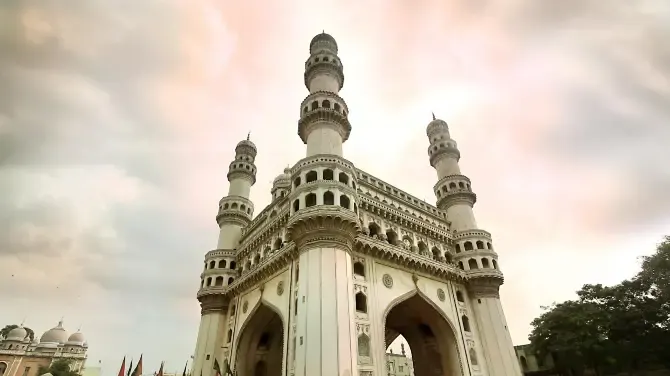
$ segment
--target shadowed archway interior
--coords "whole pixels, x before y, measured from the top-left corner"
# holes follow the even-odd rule
[[[443,316],[429,303],[421,295],[416,294],[398,304],[389,311],[386,317],[385,328],[385,336],[386,344],[389,345],[401,334],[406,340],[411,350],[415,376],[461,376],[462,374],[458,353],[458,346],[456,336],[452,328]]]
[[[282,371],[283,349],[283,342],[284,333],[282,320],[279,315],[265,304],[261,304],[248,321],[241,334],[238,344],[235,366],[236,375],[241,376],[280,376]]]

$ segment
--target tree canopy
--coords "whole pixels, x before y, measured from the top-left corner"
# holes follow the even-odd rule
[[[651,367],[660,366],[670,368],[670,237],[665,237],[653,255],[643,257],[640,271],[634,276],[614,286],[585,285],[577,293],[579,298],[545,307],[545,312],[532,322],[533,329],[529,337],[532,346],[539,356],[553,355],[558,371],[564,374],[580,374],[586,369],[592,369],[597,374],[626,371],[630,372]]]
[[[19,325],[11,324],[13,325],[7,325],[1,329],[0,330],[0,338],[6,338],[10,331],[14,329],[19,327]],[[27,334],[26,338],[30,338],[31,341],[33,341],[35,336],[33,330],[27,327],[22,327],[26,330]]]
[[[67,359],[59,359],[54,361],[49,367],[39,367],[38,372],[38,376],[40,376],[46,373],[50,373],[54,376],[81,376],[77,372],[70,370],[71,360]]]

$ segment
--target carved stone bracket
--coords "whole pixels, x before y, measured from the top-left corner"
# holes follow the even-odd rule
[[[499,287],[503,282],[503,278],[491,277],[474,278],[468,280],[467,287],[471,295],[475,298],[500,298],[499,293]]]
[[[202,315],[210,313],[221,313],[227,311],[230,301],[230,299],[221,295],[208,295],[199,297],[201,308],[201,313]]]
[[[291,238],[301,252],[310,249],[320,247],[336,247],[351,251],[355,237],[360,231],[360,227],[358,218],[354,212],[348,209],[335,206],[317,206],[301,210],[290,218],[287,226],[287,230]]]

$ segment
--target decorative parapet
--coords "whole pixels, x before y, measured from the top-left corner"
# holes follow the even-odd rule
[[[300,159],[291,169],[291,175],[293,176],[300,171],[307,168],[307,169],[315,167],[315,165],[322,167],[326,166],[324,164],[332,164],[332,167],[337,167],[346,171],[350,171],[353,175],[357,171],[353,163],[344,158],[335,155],[325,154],[320,154]]]
[[[436,166],[437,162],[443,158],[453,158],[458,161],[460,158],[460,153],[455,142],[451,140],[445,140],[438,143],[431,143],[428,149],[428,153],[431,166],[434,167]]]
[[[496,271],[488,270],[474,270],[468,272],[467,288],[473,298],[499,298],[499,288],[504,282],[504,278],[500,272],[492,273]]]
[[[208,260],[212,258],[219,257],[235,257],[236,253],[234,250],[218,249],[214,250],[212,250],[206,253],[205,258],[205,260]]]
[[[421,221],[414,217],[388,205],[380,202],[363,194],[359,194],[359,199],[361,204],[361,208],[367,212],[378,215],[418,233],[422,234],[445,243],[449,243],[452,238],[451,234],[447,231],[426,221]]]
[[[454,281],[460,283],[465,283],[466,279],[466,273],[451,264],[437,261],[428,256],[421,255],[399,247],[391,245],[386,242],[363,235],[359,235],[355,240],[354,251],[360,253],[372,256],[379,259],[391,261],[411,270],[425,273],[441,279]]]
[[[259,247],[269,240],[275,234],[283,228],[287,222],[289,217],[289,209],[286,207],[274,217],[270,222],[265,224],[265,226],[257,228],[255,230],[244,235],[238,248],[238,257],[244,257],[251,251]]]
[[[454,205],[461,204],[470,205],[468,206],[473,207],[476,202],[477,197],[475,193],[470,190],[466,188],[456,188],[458,189],[453,189],[447,192],[441,192],[438,196],[436,190],[436,194],[438,198],[437,205],[440,209],[445,210]]]

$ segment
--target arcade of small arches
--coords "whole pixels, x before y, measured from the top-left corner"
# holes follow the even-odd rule
[[[463,270],[470,270],[487,269],[500,270],[496,259],[485,257],[473,258],[468,259],[466,264],[462,261],[458,261],[458,267]]]
[[[239,159],[233,162],[232,162],[229,168],[229,171],[232,172],[236,170],[239,171],[245,171],[255,175],[256,171],[256,167],[250,162],[244,161],[240,161]]]
[[[338,189],[325,191],[323,194],[318,194],[314,192],[300,194],[292,203],[292,214],[297,212],[302,209],[320,205],[332,205],[339,206],[346,209],[351,210],[357,213],[358,209],[355,201],[352,206],[352,201],[347,194],[339,194]]]
[[[253,252],[248,256],[241,260],[241,264],[238,268],[238,270],[241,274],[245,274],[257,266],[265,259],[269,256],[273,254],[284,247],[287,243],[283,239],[280,234],[271,244],[269,244],[255,252]]]
[[[469,183],[461,181],[457,182],[455,181],[451,181],[448,183],[445,182],[442,186],[435,190],[436,195],[438,199],[447,194],[455,191],[458,192],[466,191],[471,192],[471,187]]]
[[[429,246],[422,240],[420,240],[415,244],[414,238],[408,234],[403,235],[401,239],[395,230],[388,228],[384,232],[378,224],[373,221],[370,221],[364,231],[365,234],[375,239],[379,239],[387,242],[391,245],[398,246],[410,251],[419,253],[420,255],[432,257],[436,261],[451,263],[453,262],[453,256],[448,250],[442,251],[437,245],[433,245],[429,252]]]
[[[328,54],[318,54],[310,57],[306,63],[306,68],[316,63],[325,62],[329,62],[334,64],[338,66],[342,65],[340,60],[337,56]]]
[[[333,99],[322,99],[318,100],[314,99],[310,104],[303,107],[302,114],[307,114],[308,112],[320,109],[334,110],[336,112],[340,113],[344,116],[347,116],[347,112],[346,108],[344,104],[339,103]]]
[[[348,174],[337,169],[325,168],[322,169],[310,170],[293,179],[293,189],[298,188],[304,181],[304,184],[315,182],[319,180],[326,181],[336,181],[354,189],[356,189],[356,183],[350,177]]]
[[[233,202],[231,203],[223,203],[219,205],[219,210],[239,210],[249,215],[251,215],[253,209],[244,204],[238,204],[237,202]]]

